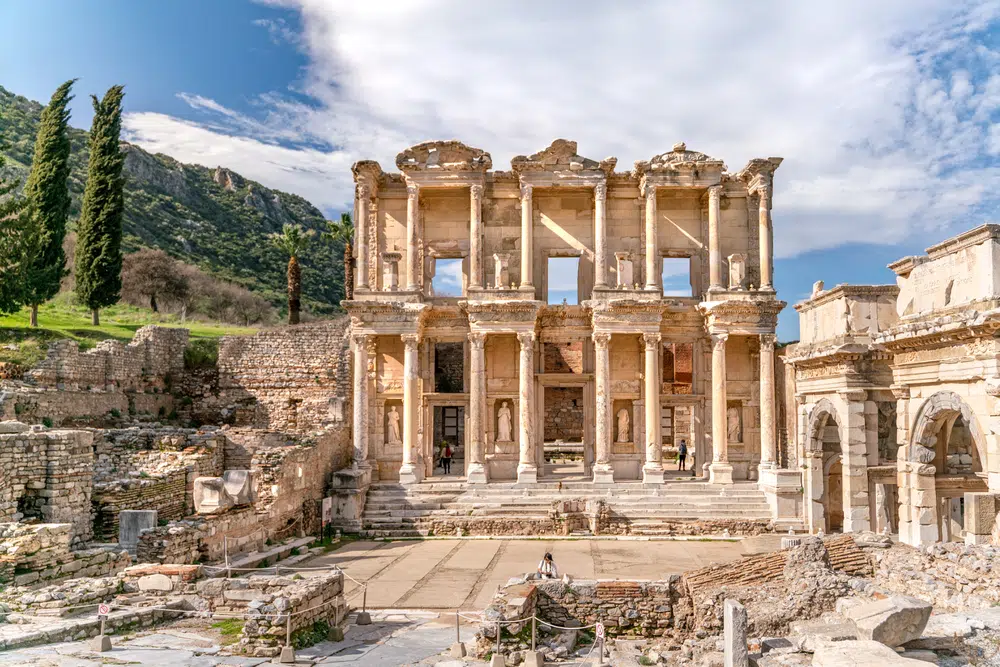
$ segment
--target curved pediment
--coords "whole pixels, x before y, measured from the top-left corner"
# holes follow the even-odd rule
[[[635,166],[635,172],[639,174],[650,171],[679,171],[687,169],[701,169],[712,168],[724,170],[725,166],[722,161],[700,152],[688,150],[684,142],[678,142],[673,146],[671,151],[659,154],[645,161],[636,161]]]
[[[398,154],[396,158],[396,167],[403,171],[442,171],[451,172],[474,171],[485,171],[492,168],[492,160],[490,154],[480,149],[468,146],[458,140],[425,142],[409,148]]]
[[[563,139],[556,139],[550,146],[543,150],[529,156],[520,155],[512,158],[511,163],[512,168],[515,172],[534,171],[575,171],[600,170],[609,175],[614,169],[617,163],[617,158],[609,157],[599,162],[579,155],[577,151],[577,142]]]

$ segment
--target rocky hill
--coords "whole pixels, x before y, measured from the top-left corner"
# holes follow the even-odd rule
[[[266,241],[267,234],[280,230],[284,223],[297,223],[320,232],[326,228],[323,214],[303,198],[268,188],[221,166],[212,170],[198,165],[183,164],[166,155],[152,154],[125,142],[127,179],[126,192],[125,244],[127,252],[143,246],[162,249],[174,257],[196,265],[222,279],[236,282],[271,299],[278,307],[284,303],[286,258]],[[24,179],[31,162],[42,105],[12,93],[0,86],[0,131],[5,145],[3,151],[8,160],[5,170]],[[314,313],[331,313],[343,297],[343,247],[316,240],[303,258],[303,304]],[[71,128],[72,149],[70,187],[73,199],[70,228],[74,229],[86,180],[87,132]]]

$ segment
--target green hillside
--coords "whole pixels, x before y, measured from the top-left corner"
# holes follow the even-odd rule
[[[125,249],[130,252],[144,246],[159,248],[218,277],[242,285],[267,297],[279,307],[285,303],[286,258],[266,241],[267,234],[281,230],[283,223],[295,223],[323,232],[326,227],[322,213],[303,198],[267,188],[223,167],[212,170],[201,166],[183,164],[165,155],[147,153],[135,145],[123,144],[127,153],[125,170],[128,177],[126,186]],[[343,297],[343,248],[317,239],[301,260],[303,271],[303,304],[308,311],[319,314],[332,312]],[[23,179],[30,165],[42,105],[12,93],[0,86],[0,131],[7,146],[4,153],[8,160],[5,171]],[[87,132],[70,128],[72,146],[70,187],[73,200],[71,230],[75,229],[86,178]]]

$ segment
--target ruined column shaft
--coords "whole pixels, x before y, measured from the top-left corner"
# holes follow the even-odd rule
[[[761,281],[760,289],[773,290],[772,273],[772,263],[773,259],[770,205],[770,187],[766,186],[759,189],[759,256]]]
[[[607,287],[606,217],[606,204],[607,186],[604,182],[594,187],[595,197],[595,277],[594,287]]]
[[[357,270],[356,275],[356,287],[360,289],[368,289],[369,285],[368,240],[368,224],[370,200],[370,188],[366,185],[358,185],[357,190],[357,218],[355,222],[355,249]]]
[[[533,212],[532,185],[521,185],[521,276],[520,287],[533,287]]]
[[[519,463],[517,471],[517,479],[519,483],[533,483],[537,481],[537,465],[535,461],[534,415],[535,411],[533,386],[534,382],[534,346],[535,336],[534,332],[519,332],[517,336],[520,344],[519,365],[519,417],[518,421],[519,439]]]
[[[612,411],[610,386],[609,345],[611,333],[593,333],[595,348],[595,462],[593,467],[595,483],[612,483],[613,479],[611,433]]]
[[[657,263],[658,246],[657,237],[657,215],[656,186],[647,183],[645,187],[646,204],[645,219],[645,290],[658,290]]]
[[[720,206],[722,186],[713,186],[708,188],[709,202],[708,214],[709,224],[709,256],[710,290],[723,290],[722,273],[722,260],[720,242]]]
[[[662,441],[660,415],[659,384],[659,350],[661,343],[661,334],[643,334],[645,346],[645,367],[644,371],[645,391],[644,403],[645,413],[646,460],[643,470],[643,483],[663,483],[662,458]]]
[[[354,399],[353,412],[353,463],[355,467],[367,466],[369,439],[369,413],[368,370],[368,335],[353,335],[354,349],[353,388]]]
[[[469,266],[469,286],[473,288],[483,288],[482,247],[482,207],[483,185],[474,184],[470,188],[470,243]]]
[[[418,336],[414,334],[406,334],[401,337],[405,345],[404,360],[403,403],[403,459],[400,471],[400,483],[418,483],[422,478],[423,467],[417,464],[417,434],[419,402],[419,381]]]
[[[486,334],[478,332],[469,333],[470,349],[470,391],[469,406],[470,422],[469,449],[467,471],[467,482],[472,483],[485,483],[487,479],[485,468],[485,451],[486,447],[485,428],[486,424],[485,405],[486,396],[485,383],[485,342]]]
[[[761,468],[776,468],[776,423],[775,400],[774,371],[774,348],[776,338],[774,334],[762,334],[760,338],[760,390],[761,450]]]
[[[712,424],[713,462],[710,466],[710,479],[712,483],[732,484],[732,468],[728,461],[727,395],[726,378],[726,344],[729,334],[725,333],[719,333],[711,335],[713,344],[712,359]]]
[[[418,243],[419,189],[417,185],[410,183],[407,187],[408,198],[407,203],[407,248],[406,252],[407,262],[406,286],[407,291],[420,291],[420,275],[418,263]]]

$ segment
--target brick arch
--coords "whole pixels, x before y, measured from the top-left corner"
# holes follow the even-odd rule
[[[954,417],[961,416],[967,425],[981,462],[985,468],[987,460],[984,435],[972,410],[959,395],[951,391],[939,391],[927,399],[920,408],[913,427],[906,460],[925,464],[933,462],[935,453],[936,435],[940,428],[942,420]],[[899,459],[904,460],[902,454]]]

